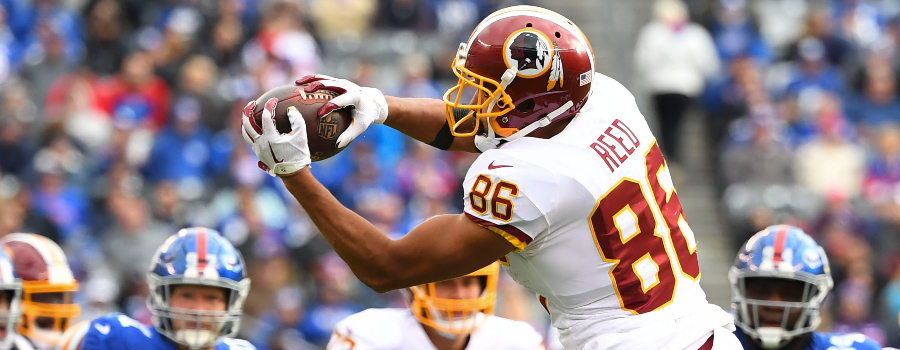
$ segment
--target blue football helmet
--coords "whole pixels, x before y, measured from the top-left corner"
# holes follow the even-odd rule
[[[158,249],[150,266],[147,278],[147,282],[150,293],[148,305],[153,314],[153,324],[159,332],[174,341],[192,348],[203,348],[213,346],[226,337],[232,337],[238,332],[242,313],[242,307],[250,286],[250,279],[246,276],[244,260],[237,250],[215,230],[200,227],[184,228],[170,238]],[[172,288],[182,285],[197,285],[217,287],[225,291],[227,304],[225,311],[204,311],[171,307],[170,303]],[[192,330],[189,325],[194,325]]]
[[[821,321],[819,309],[822,302],[833,285],[828,261],[824,249],[802,230],[796,227],[785,225],[775,225],[758,232],[745,243],[729,272],[729,279],[732,289],[732,306],[736,325],[755,342],[764,348],[771,349],[783,347],[797,336],[812,332],[817,328]],[[753,286],[752,290],[771,290],[775,283],[794,283],[799,287],[790,289],[790,296],[784,296],[778,300],[768,300],[752,295],[759,292],[748,292],[748,280]],[[768,316],[774,315],[768,311],[781,309],[781,315],[774,317],[775,321],[780,318],[780,326],[774,326],[771,317],[761,320],[760,312],[764,308]],[[792,313],[800,316],[793,322],[789,321]]]
[[[0,292],[5,293],[5,297],[8,304],[6,311],[0,311],[0,327],[5,331],[2,337],[0,337],[0,349],[11,349],[13,344],[14,339],[13,335],[17,332],[17,326],[22,315],[22,310],[21,306],[23,297],[23,292],[22,281],[15,272],[14,266],[12,261],[4,251],[0,249]]]

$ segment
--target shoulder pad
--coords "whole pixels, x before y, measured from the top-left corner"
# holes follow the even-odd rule
[[[216,349],[229,350],[256,350],[256,347],[246,340],[230,338],[225,338],[217,345]]]
[[[463,182],[464,198],[464,214],[474,222],[504,237],[515,247],[514,251],[522,251],[543,232],[547,231],[550,225],[546,214],[553,211],[557,204],[561,202],[557,199],[558,191],[547,190],[557,187],[561,180],[557,177],[555,172],[518,157],[509,156],[509,152],[493,150],[480,155],[470,168]]]
[[[399,346],[396,342],[404,338],[405,327],[414,324],[415,320],[408,309],[369,309],[347,317],[334,327],[334,331],[326,350],[366,350],[393,349]]]
[[[160,346],[159,342],[158,335],[152,327],[143,324],[123,314],[117,313],[113,313],[99,318],[90,323],[81,343],[83,350],[140,349],[152,349]]]
[[[60,340],[60,350],[78,350],[81,348],[82,342],[90,327],[91,321],[85,320],[79,322],[66,330]]]
[[[17,333],[12,334],[13,340],[13,344],[12,342],[13,349],[20,350],[35,350],[35,347],[31,341],[27,338]],[[64,349],[66,348],[61,348]]]
[[[496,316],[490,316],[482,326],[476,332],[473,336],[478,337],[480,342],[488,343],[492,344],[492,348],[496,347],[505,348],[509,345],[511,348],[534,349],[539,349],[543,343],[543,336],[538,332],[529,324],[525,322],[512,320]]]

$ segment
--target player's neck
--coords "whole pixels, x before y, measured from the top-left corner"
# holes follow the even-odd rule
[[[438,333],[438,331],[426,325],[422,325],[425,332],[437,350],[464,350],[467,344],[470,336],[460,336],[454,339],[447,338]]]

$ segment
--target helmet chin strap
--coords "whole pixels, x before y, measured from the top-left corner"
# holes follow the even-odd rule
[[[500,84],[501,90],[505,91],[505,90],[518,74],[518,69],[514,67],[513,68],[509,68],[503,73],[501,77]],[[489,103],[487,111],[492,111],[500,97],[503,95],[496,93]],[[492,130],[488,131],[492,133]]]
[[[493,129],[488,123],[487,128],[487,136],[476,135],[475,139],[476,147],[482,152],[491,149],[497,148],[502,144],[502,140],[496,138],[496,135]],[[502,75],[500,80],[501,90],[505,90],[508,85],[514,80],[519,70],[515,67],[510,67]],[[486,111],[492,111],[501,95],[497,94],[490,100]]]
[[[570,100],[558,108],[537,121],[532,123],[506,138],[496,138],[492,128],[489,123],[487,128],[488,136],[475,135],[475,141],[476,147],[482,152],[493,149],[499,148],[502,144],[518,139],[527,135],[539,128],[547,126],[556,118],[572,107],[575,104]]]

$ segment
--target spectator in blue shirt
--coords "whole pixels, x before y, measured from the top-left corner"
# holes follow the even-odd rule
[[[773,57],[771,49],[760,35],[748,12],[746,0],[720,0],[715,4],[714,16],[710,25],[710,30],[722,61],[726,64],[735,58],[749,56],[761,63],[769,63]]]
[[[900,123],[900,102],[897,95],[897,78],[889,60],[873,54],[868,61],[863,78],[863,95],[850,95],[846,97],[845,106],[848,119],[865,127],[872,128],[889,123]]]
[[[70,174],[76,171],[75,167],[80,167],[83,163],[77,151],[67,152],[60,151],[66,145],[60,145],[65,141],[58,141],[56,145],[52,145],[39,152],[35,159],[35,169],[39,175],[35,190],[33,191],[32,202],[33,210],[37,213],[46,217],[57,226],[64,241],[76,235],[84,230],[90,219],[90,209],[87,197],[80,189],[69,181]]]
[[[145,167],[145,173],[151,181],[182,181],[186,180],[204,182],[211,176],[209,166],[210,160],[212,135],[206,127],[198,122],[200,118],[201,110],[200,102],[193,98],[181,98],[174,103],[172,124],[161,132],[156,138],[148,162]]]
[[[324,347],[330,338],[335,324],[345,318],[362,310],[361,306],[350,300],[350,294],[359,284],[347,265],[336,254],[332,253],[321,258],[314,268],[314,276],[318,284],[319,296],[318,301],[310,305],[304,318],[299,326],[299,330],[307,341]]]
[[[826,48],[820,40],[811,37],[801,40],[798,44],[799,62],[797,62],[797,66],[793,73],[793,77],[787,87],[787,93],[790,95],[798,95],[803,93],[810,89],[816,89],[834,93],[838,93],[842,92],[843,80],[838,70],[830,64],[826,59]]]

